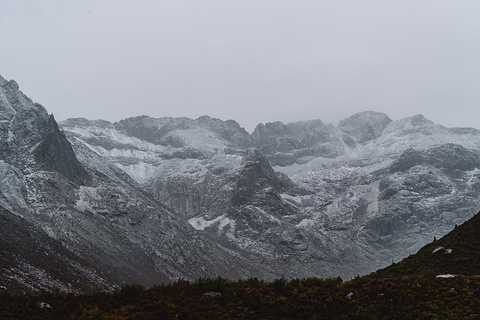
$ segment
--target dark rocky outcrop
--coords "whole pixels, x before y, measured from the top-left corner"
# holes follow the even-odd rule
[[[470,150],[460,145],[452,144],[446,144],[441,146],[427,150],[418,150],[410,149],[403,152],[395,163],[391,166],[390,170],[392,173],[407,170],[418,165],[430,165],[437,168],[453,170],[470,171],[480,167],[480,157],[478,152]]]
[[[89,175],[85,168],[79,162],[71,146],[63,132],[60,131],[53,115],[50,115],[47,126],[46,133],[42,141],[35,150],[34,153],[37,164],[42,170],[58,172],[67,178],[67,179],[80,185],[84,185],[89,179]]]
[[[325,124],[319,120],[312,121],[298,122],[286,124],[280,122],[276,122],[258,125],[252,134],[252,139],[255,146],[265,155],[272,166],[289,166],[296,163],[308,162],[313,157],[335,158],[343,154],[345,146],[349,144],[356,143],[343,134],[331,125]]]
[[[332,125],[327,125],[319,120],[300,122],[285,124],[278,122],[259,124],[252,134],[252,138],[257,148],[267,156],[276,153],[283,153],[295,151],[301,149],[310,148],[327,143],[331,140],[332,134],[334,129]]]
[[[290,193],[291,195],[304,194],[308,192],[299,187],[294,183],[287,176],[274,171],[266,157],[257,149],[253,148],[247,150],[247,154],[242,161],[242,168],[238,173],[236,180],[236,185],[233,191],[232,202],[233,207],[240,207],[244,205],[254,205],[258,207],[265,207],[265,210],[280,215],[291,213],[292,209],[281,199],[280,194],[285,193]]]
[[[276,174],[273,170],[268,161],[258,149],[248,149],[247,154],[243,160],[243,168],[239,173],[239,178],[238,178],[232,201],[235,206],[242,204],[263,193],[267,189],[270,196],[276,196],[275,194],[284,192],[286,188],[279,180]]]

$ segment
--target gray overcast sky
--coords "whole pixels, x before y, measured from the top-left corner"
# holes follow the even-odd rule
[[[226,120],[234,119],[251,132],[257,123],[280,120],[284,122],[317,119],[333,124],[359,111],[372,110],[387,113],[393,120],[420,113],[442,125],[480,127],[480,1],[410,0],[294,0],[170,0],[77,0],[0,0],[0,75],[7,79],[15,79],[24,93],[43,105],[60,120],[72,117],[117,121],[127,117],[145,114],[155,117],[172,116],[198,117],[205,114]]]

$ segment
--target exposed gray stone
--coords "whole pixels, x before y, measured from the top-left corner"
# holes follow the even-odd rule
[[[343,131],[355,138],[358,143],[363,144],[367,142],[375,139],[381,136],[383,131],[386,127],[392,120],[386,115],[382,113],[369,111],[358,113],[348,118],[341,121],[340,122],[338,127]]]

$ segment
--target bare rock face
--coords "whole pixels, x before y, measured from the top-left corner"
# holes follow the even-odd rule
[[[242,160],[242,168],[239,173],[232,199],[232,204],[236,206],[248,203],[253,201],[257,198],[260,198],[260,201],[265,201],[267,197],[273,196],[279,198],[278,194],[285,192],[288,186],[282,183],[263,154],[257,149],[252,148],[247,150],[247,154]],[[267,189],[266,193],[262,192]]]
[[[257,148],[266,156],[272,165],[287,166],[304,163],[310,161],[313,157],[335,158],[343,154],[349,148],[348,144],[355,143],[350,137],[339,130],[330,125],[325,124],[319,120],[284,124],[280,122],[276,122],[258,125],[252,134],[253,144]]]
[[[17,83],[12,80],[8,82],[4,80],[0,82],[1,87],[0,112],[2,120],[0,131],[2,142],[0,159],[27,171],[27,166],[34,163],[39,169],[52,172],[54,171],[59,173],[69,180],[77,184],[85,184],[88,179],[88,173],[78,161],[73,150],[65,136],[59,129],[53,115],[49,116],[45,108],[39,104],[33,102],[20,91]]]
[[[0,159],[10,162],[16,161],[16,153],[27,151],[42,139],[48,122],[48,115],[45,109],[40,104],[35,104],[18,89],[18,85],[14,80],[8,81],[0,77]]]
[[[468,149],[460,145],[453,144],[447,144],[427,150],[421,150],[409,149],[402,153],[398,159],[391,167],[391,172],[405,171],[415,166],[422,165],[430,165],[437,168],[452,170],[471,171],[476,168],[480,168],[480,157],[478,152]]]
[[[382,113],[375,112],[369,111],[365,111],[367,112],[358,113],[348,118],[340,121],[338,128],[345,132],[355,139],[358,143],[363,144],[378,138],[382,135],[383,131],[392,120],[386,115]]]
[[[80,185],[85,185],[89,178],[88,172],[86,170],[79,162],[70,144],[63,133],[59,129],[53,115],[50,115],[49,118],[45,136],[40,144],[35,149],[34,154],[36,162],[42,170],[51,171],[56,171],[66,177],[67,179]]]
[[[156,119],[146,116],[141,116],[122,120],[114,125],[117,131],[124,132],[130,136],[159,145],[177,147],[183,147],[189,143],[185,141],[183,133],[207,131],[219,139],[225,141],[233,147],[244,148],[251,146],[251,140],[249,134],[236,122],[232,120],[224,121],[206,116],[203,116],[195,120],[187,118],[164,118]]]

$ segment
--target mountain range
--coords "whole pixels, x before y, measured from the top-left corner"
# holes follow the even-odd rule
[[[251,134],[233,120],[224,121],[206,116],[197,119],[136,117],[113,123],[104,120],[70,119],[57,123],[44,107],[30,99],[20,91],[17,82],[0,78],[0,263],[0,285],[18,291],[49,289],[89,291],[98,289],[110,290],[126,283],[139,283],[146,286],[168,281],[218,275],[230,278],[326,277],[339,276],[346,278],[369,273],[403,259],[473,216],[480,209],[480,131],[472,128],[447,128],[418,115],[394,121],[382,113],[368,111],[356,114],[342,121],[336,126],[317,120],[285,124],[278,122],[259,124]]]

